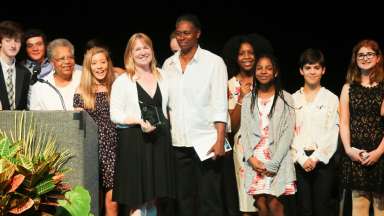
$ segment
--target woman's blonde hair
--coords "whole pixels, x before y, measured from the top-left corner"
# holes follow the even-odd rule
[[[135,74],[135,63],[133,57],[133,51],[136,41],[140,40],[144,43],[149,46],[152,52],[152,60],[150,64],[150,68],[156,79],[160,79],[160,74],[158,70],[157,69],[157,63],[154,52],[152,40],[145,34],[143,33],[134,33],[130,38],[127,44],[124,55],[124,62],[126,70],[126,71],[131,79],[132,79]]]
[[[113,71],[113,65],[110,57],[108,51],[103,48],[99,47],[95,47],[90,49],[85,53],[83,63],[81,82],[80,81],[79,90],[80,94],[84,102],[84,109],[95,109],[96,93],[97,88],[96,87],[96,79],[93,75],[91,69],[92,57],[100,53],[104,54],[107,60],[108,64],[107,73],[103,81],[103,83],[107,89],[108,100],[109,99],[111,88],[113,82],[115,77]]]
[[[377,64],[372,68],[371,68],[369,72],[370,82],[380,82],[382,81],[384,77],[383,64],[383,56],[380,48],[377,42],[373,40],[367,39],[366,39],[357,43],[354,47],[352,53],[351,61],[347,71],[346,81],[350,84],[355,83],[361,84],[361,71],[357,64],[357,55],[360,48],[365,47],[372,49],[375,53],[377,57],[379,60]]]

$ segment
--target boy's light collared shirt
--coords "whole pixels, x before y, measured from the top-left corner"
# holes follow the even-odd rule
[[[338,107],[339,103],[338,97],[322,86],[315,98],[312,102],[307,102],[302,88],[293,94],[296,116],[295,135],[292,147],[293,160],[303,166],[306,160],[309,158],[323,162],[324,164],[328,164],[329,160],[333,155],[336,152],[338,139],[339,127]],[[307,156],[304,151],[307,150],[314,150],[311,156]]]

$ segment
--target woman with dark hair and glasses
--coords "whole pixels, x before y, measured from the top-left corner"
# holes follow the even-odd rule
[[[295,182],[296,178],[294,165],[289,151],[294,135],[295,115],[293,107],[293,103],[292,96],[283,90],[280,84],[280,74],[276,59],[270,55],[260,55],[256,65],[256,70],[253,76],[253,87],[251,93],[245,96],[242,102],[241,119],[241,138],[244,150],[245,168],[245,189],[249,195],[253,196],[255,200],[255,206],[258,208],[259,216],[266,216],[271,215],[275,216],[292,215],[293,208],[285,208],[283,203],[291,200],[296,191],[296,187]]]
[[[383,79],[384,77],[382,53],[380,48],[377,42],[372,40],[362,40],[353,47],[351,62],[347,72],[346,83],[343,87],[340,98],[340,133],[344,148],[346,154],[341,158],[342,184],[345,188],[352,190],[352,216],[369,216],[370,202],[373,202],[374,215],[384,215],[384,160],[382,156],[384,149],[384,143],[383,139],[384,131],[383,111],[384,87]]]

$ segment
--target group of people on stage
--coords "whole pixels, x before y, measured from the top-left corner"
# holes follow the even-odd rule
[[[309,48],[300,54],[298,71],[303,77],[303,86],[293,94],[286,92],[280,82],[281,72],[271,45],[262,36],[248,35],[235,37],[227,48],[232,54],[221,57],[199,46],[201,25],[196,15],[186,14],[178,17],[170,42],[174,54],[159,68],[155,56],[152,40],[145,33],[135,33],[129,38],[124,55],[124,69],[114,67],[108,50],[103,44],[92,43],[85,52],[82,66],[75,64],[74,47],[69,40],[61,38],[48,42],[43,32],[36,30],[29,30],[24,33],[18,23],[11,21],[0,21],[0,110],[83,110],[89,113],[98,126],[100,182],[103,193],[105,215],[123,215],[120,206],[130,209],[125,213],[136,216],[141,215],[245,215],[274,216],[287,215],[318,216],[333,215],[330,201],[335,183],[351,192],[352,216],[368,216],[372,207],[375,216],[384,215],[384,118],[384,69],[382,52],[377,42],[369,39],[360,41],[355,45],[340,98],[321,85],[321,78],[326,72],[325,58],[320,50]],[[24,42],[28,59],[22,62],[16,62],[16,57]],[[338,147],[339,135],[344,149],[337,167],[335,153]],[[234,151],[227,153],[224,147],[228,139]],[[198,152],[202,149],[208,157],[202,159]]]

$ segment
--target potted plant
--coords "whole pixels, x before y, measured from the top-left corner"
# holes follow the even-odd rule
[[[64,199],[64,193],[70,190],[70,186],[63,181],[65,172],[69,170],[62,166],[71,158],[71,153],[67,150],[60,152],[57,151],[55,137],[50,130],[37,124],[33,117],[27,118],[23,111],[19,116],[15,116],[15,126],[14,130],[7,132],[0,129],[0,215],[45,215],[53,215],[58,205],[58,200]]]

